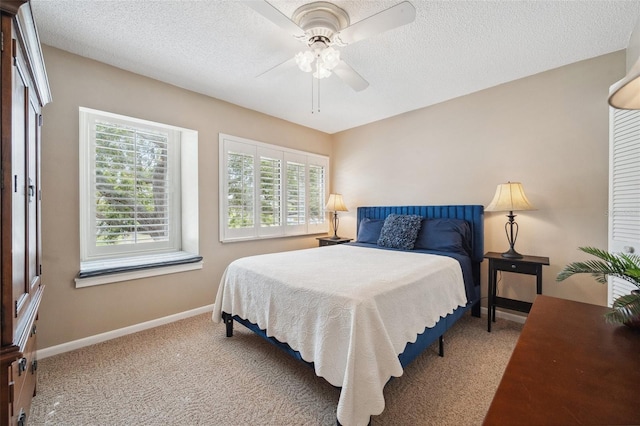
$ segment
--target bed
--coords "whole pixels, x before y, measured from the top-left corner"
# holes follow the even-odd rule
[[[443,356],[443,335],[466,311],[480,317],[480,264],[483,258],[483,207],[479,205],[451,205],[447,206],[408,206],[358,207],[357,212],[357,240],[353,243],[242,258],[231,263],[223,275],[214,305],[213,322],[225,322],[227,335],[232,336],[234,322],[240,323],[314,368],[315,373],[341,389],[337,410],[337,422],[343,425],[367,425],[371,415],[380,414],[384,408],[383,388],[391,378],[401,376],[404,367],[438,339]]]

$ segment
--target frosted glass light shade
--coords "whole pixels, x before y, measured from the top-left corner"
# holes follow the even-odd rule
[[[305,72],[311,72],[312,70],[311,65],[315,59],[314,54],[310,51],[305,51],[303,52],[299,52],[295,55],[295,59],[296,63],[301,70]]]
[[[325,210],[334,212],[339,211],[348,211],[344,203],[343,198],[341,194],[330,194],[327,202],[325,208]]]
[[[521,183],[517,182],[510,182],[498,185],[493,199],[489,205],[485,209],[485,211],[518,211],[535,210],[535,207],[530,203],[525,194]]]

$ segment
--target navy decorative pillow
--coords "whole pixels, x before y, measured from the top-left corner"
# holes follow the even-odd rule
[[[422,217],[415,215],[404,215],[390,214],[384,221],[377,244],[383,247],[393,248],[405,250],[412,250],[421,225]]]
[[[358,232],[357,241],[361,243],[370,243],[377,244],[381,231],[385,221],[382,219],[375,219],[365,218],[361,220]]]
[[[423,249],[453,252],[469,255],[471,232],[468,222],[462,219],[444,218],[440,219],[424,219],[414,245],[414,249]]]

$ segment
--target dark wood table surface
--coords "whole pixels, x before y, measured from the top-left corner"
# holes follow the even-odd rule
[[[640,425],[640,332],[623,325],[612,325],[604,321],[603,314],[608,311],[607,307],[576,302],[538,294],[484,421],[484,425],[567,425],[574,424],[597,425]]]

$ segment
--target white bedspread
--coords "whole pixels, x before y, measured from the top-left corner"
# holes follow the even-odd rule
[[[270,336],[287,343],[307,361],[314,363],[316,373],[333,385],[342,387],[336,416],[342,425],[367,425],[370,415],[380,414],[384,408],[383,387],[391,377],[401,376],[403,371],[398,356],[409,342],[415,342],[417,335],[457,308],[467,303],[461,269],[457,261],[449,257],[344,245],[325,247],[255,256],[239,259],[230,264],[223,275],[214,307],[213,320],[220,323],[222,311],[239,316],[256,324]]]

